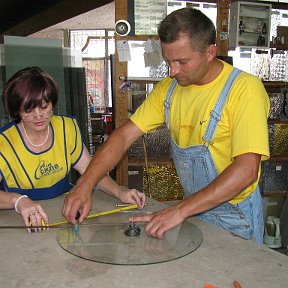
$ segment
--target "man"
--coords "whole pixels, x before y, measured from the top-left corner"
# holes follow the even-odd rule
[[[76,186],[66,198],[63,213],[67,220],[74,223],[77,210],[82,209],[81,222],[91,209],[91,191],[101,178],[113,168],[130,145],[145,133],[154,129],[166,122],[171,134],[172,155],[179,178],[185,190],[184,200],[174,206],[147,216],[137,217],[131,220],[148,222],[145,229],[150,236],[163,238],[165,232],[180,224],[189,216],[194,216],[223,228],[246,239],[254,239],[259,243],[263,243],[263,233],[264,227],[261,197],[258,186],[260,170],[260,162],[269,158],[268,132],[267,121],[269,110],[269,102],[267,94],[260,80],[256,77],[247,73],[234,70],[232,66],[216,58],[216,32],[212,21],[197,9],[183,8],[168,15],[160,24],[158,31],[161,43],[162,53],[170,68],[170,76],[161,81],[129,120],[117,129],[113,133],[95,155],[87,170],[78,181]]]

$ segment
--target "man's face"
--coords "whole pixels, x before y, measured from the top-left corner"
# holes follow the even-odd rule
[[[167,62],[170,68],[170,77],[175,78],[180,86],[186,86],[192,84],[196,84],[201,85],[206,84],[207,79],[207,75],[209,68],[209,58],[206,52],[192,51],[190,39],[186,34],[182,34],[179,39],[169,44],[161,42],[162,53],[164,58]]]

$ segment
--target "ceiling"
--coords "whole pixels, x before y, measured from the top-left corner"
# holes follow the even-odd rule
[[[113,0],[0,0],[0,41],[4,34],[14,36],[27,36],[77,16],[96,9],[113,2]],[[71,24],[82,29],[89,28],[93,28],[92,18],[85,17]],[[105,23],[105,20],[109,21],[110,19],[105,19],[106,14],[101,13],[101,15],[96,14],[96,18],[92,17],[94,21]],[[82,27],[78,27],[80,22]],[[287,10],[287,4],[281,4],[285,5]]]
[[[2,33],[31,17],[62,1],[60,0],[50,0],[46,1],[32,0],[0,0],[0,33]]]
[[[0,0],[0,34],[3,38],[3,35],[22,36],[26,36],[76,16],[115,1],[111,0]]]

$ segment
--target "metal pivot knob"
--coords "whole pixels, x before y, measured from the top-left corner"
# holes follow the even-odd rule
[[[124,231],[124,233],[125,235],[130,237],[139,236],[141,231],[140,227],[137,225],[133,223],[130,223],[129,228]]]

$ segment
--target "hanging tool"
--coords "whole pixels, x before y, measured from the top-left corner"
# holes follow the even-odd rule
[[[149,198],[152,198],[152,193],[151,182],[151,178],[149,173],[148,156],[147,149],[147,145],[145,135],[143,135],[142,138],[142,142],[143,146],[144,156],[146,172],[147,181],[148,195]]]

